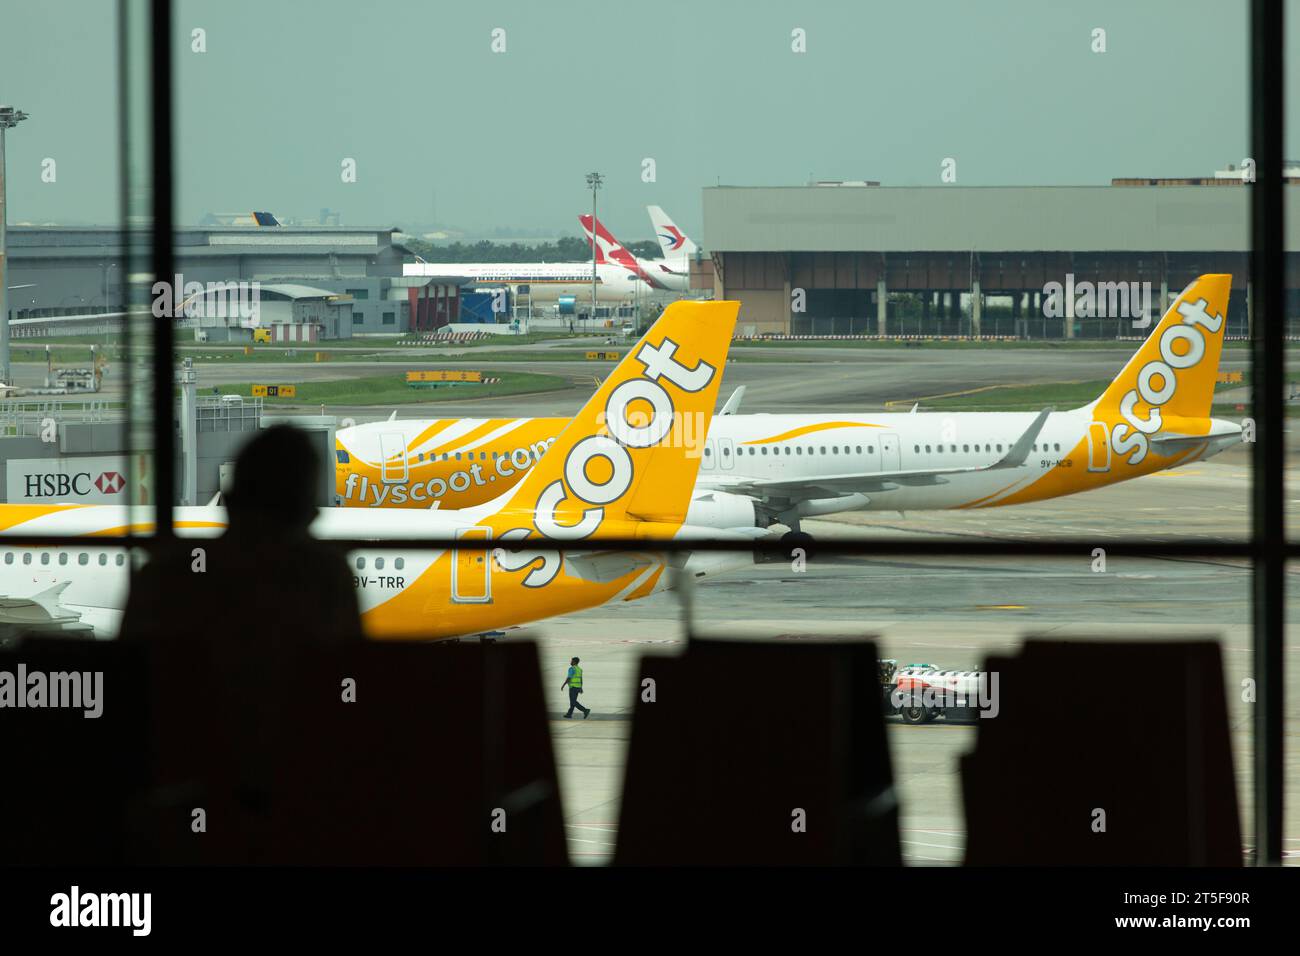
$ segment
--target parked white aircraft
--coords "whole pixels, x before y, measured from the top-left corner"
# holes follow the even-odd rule
[[[1036,501],[1104,486],[1209,457],[1242,440],[1239,424],[1210,417],[1231,282],[1229,275],[1205,275],[1185,289],[1116,379],[1091,404],[1072,410],[1017,413],[935,412],[792,415],[734,414],[736,397],[712,421],[687,522],[722,528],[782,524],[798,534],[801,518],[854,510],[972,509]],[[501,418],[386,421],[341,429],[337,434],[337,492],[345,506],[376,508],[464,507],[498,492],[502,482],[519,481],[568,421],[564,419]]]
[[[554,302],[565,296],[573,296],[579,306],[591,300],[593,267],[591,262],[555,263],[438,263],[417,262],[403,264],[403,276],[448,279],[483,288],[507,287],[514,294],[522,293],[525,286],[533,302]],[[625,302],[652,289],[645,281],[618,264],[597,260],[596,267],[596,296],[598,302]]]
[[[698,577],[751,563],[753,554],[679,553],[670,556],[654,550],[655,542],[676,538],[733,537],[742,544],[761,534],[759,529],[692,528],[684,522],[700,463],[699,444],[713,410],[738,310],[736,302],[673,303],[553,441],[554,446],[521,481],[496,483],[497,494],[480,506],[413,513],[324,508],[310,529],[319,538],[374,540],[373,548],[350,554],[364,629],[374,639],[418,640],[482,633],[617,601],[638,599],[673,584],[673,568]],[[0,632],[34,628],[114,633],[127,598],[129,563],[124,548],[89,539],[152,532],[152,510],[108,505],[4,505],[0,505]],[[174,521],[178,536],[201,538],[219,535],[227,525],[224,507],[177,508]],[[433,551],[402,547],[402,539],[416,537],[500,541],[501,548]],[[10,545],[3,539],[11,535],[82,535],[56,548]],[[529,546],[537,534],[582,543],[582,550],[562,554]],[[601,550],[601,539],[645,539],[645,550],[632,553]]]
[[[579,217],[588,240],[595,243],[600,257],[607,261],[621,265],[634,275],[644,280],[651,288],[661,291],[689,291],[689,264],[698,247],[678,229],[658,205],[648,207],[664,255],[662,259],[640,259],[623,246],[601,222],[587,213]]]

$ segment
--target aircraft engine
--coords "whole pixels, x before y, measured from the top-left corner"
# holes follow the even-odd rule
[[[761,526],[758,517],[754,499],[747,496],[717,491],[696,491],[693,497],[683,524],[690,526],[722,530],[733,529],[749,529]]]

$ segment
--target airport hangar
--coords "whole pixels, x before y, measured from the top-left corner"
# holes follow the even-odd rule
[[[1073,274],[1075,283],[1150,282],[1151,303],[1166,302],[1200,273],[1225,272],[1233,275],[1228,334],[1246,336],[1250,314],[1249,261],[1249,193],[1241,180],[1114,180],[1110,186],[984,187],[882,187],[875,184],[822,183],[799,187],[708,187],[703,190],[703,244],[709,256],[693,265],[692,285],[741,302],[740,334],[1002,335],[1041,338],[1141,336],[1128,319],[1046,317],[1044,286]],[[1300,335],[1300,252],[1288,251],[1286,269],[1288,332]],[[1287,179],[1287,249],[1300,250],[1300,185]],[[805,290],[804,312],[794,310],[799,289]]]
[[[410,254],[394,237],[395,229],[351,229],[336,227],[220,226],[182,229],[175,231],[177,268],[186,283],[260,282],[271,300],[297,303],[273,310],[272,322],[289,321],[322,295],[349,297],[350,322],[341,323],[336,336],[323,327],[321,337],[348,337],[353,334],[394,333],[432,330],[457,319],[458,287],[434,279],[402,277],[402,262]],[[10,317],[19,320],[121,312],[126,302],[128,279],[123,253],[123,232],[113,227],[12,226],[8,232],[10,286]],[[13,334],[48,334],[56,329],[26,321]],[[148,247],[148,233],[138,232],[141,256]],[[78,331],[63,323],[57,329],[68,334]],[[91,331],[106,327],[101,321]]]

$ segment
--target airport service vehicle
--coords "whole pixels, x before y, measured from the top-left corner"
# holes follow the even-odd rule
[[[421,640],[482,634],[615,601],[637,599],[672,585],[678,572],[697,577],[753,563],[752,550],[732,554],[655,552],[656,540],[733,537],[747,543],[762,532],[755,528],[723,532],[692,527],[685,520],[701,459],[682,423],[712,414],[739,306],[735,302],[685,303],[674,303],[618,365],[522,481],[501,483],[502,493],[482,505],[464,509],[414,512],[324,508],[310,529],[317,538],[372,539],[375,547],[349,554],[365,630],[374,639]],[[152,509],[57,504],[0,506],[0,628],[25,628],[28,622],[92,627],[98,635],[115,631],[125,604],[130,563],[122,547],[79,540],[57,547],[5,546],[4,535],[114,535],[152,531]],[[174,521],[179,537],[217,536],[227,526],[224,508],[177,508]],[[433,551],[402,547],[403,537],[500,541],[495,551],[460,549]],[[538,534],[582,544],[582,550],[561,555],[529,544]],[[601,548],[601,538],[645,539],[645,551],[615,553]],[[249,556],[252,564],[263,563],[266,556]]]
[[[1112,383],[1092,403],[1073,410],[1017,413],[937,412],[834,414],[736,414],[738,395],[710,423],[687,523],[719,528],[785,525],[795,544],[808,542],[799,525],[803,518],[859,510],[974,509],[1033,502],[1097,488],[1208,458],[1241,441],[1240,424],[1210,417],[1232,277],[1206,274],[1188,285]],[[337,493],[344,507],[466,508],[497,495],[502,482],[518,482],[565,425],[566,419],[495,418],[387,421],[341,429],[337,434]]]
[[[984,672],[943,670],[931,664],[915,663],[898,667],[896,659],[878,661],[884,711],[887,716],[899,716],[904,723],[915,724],[929,723],[941,717],[949,721],[971,721],[977,719],[982,707],[997,707],[991,695],[996,693],[996,686]]]
[[[689,291],[689,266],[691,257],[699,250],[696,244],[683,234],[658,205],[648,208],[664,257],[655,261],[639,259],[618,241],[599,219],[585,213],[578,218],[589,241],[596,246],[598,259],[621,265],[656,290]]]

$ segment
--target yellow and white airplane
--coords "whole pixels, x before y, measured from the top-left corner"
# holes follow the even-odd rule
[[[350,554],[365,630],[372,638],[417,640],[484,633],[619,600],[634,600],[670,585],[669,567],[699,576],[752,563],[752,554],[681,553],[671,556],[653,550],[655,540],[724,536],[684,523],[701,458],[699,445],[713,411],[739,307],[736,302],[675,303],[627,355],[522,480],[500,483],[500,494],[475,507],[417,513],[324,508],[310,530],[318,538],[374,539],[375,548]],[[77,541],[53,548],[5,547],[5,534],[101,536],[151,532],[152,523],[120,506],[66,505],[0,505],[0,626],[87,630],[106,636],[116,631],[127,594],[129,563],[123,548]],[[222,507],[178,508],[174,517],[178,535],[200,538],[220,534],[227,521]],[[496,551],[461,549],[437,552],[401,547],[402,537],[501,541]],[[582,551],[564,554],[529,547],[528,540],[539,535],[585,543]],[[645,553],[601,551],[601,538],[646,539]],[[762,533],[754,528],[731,535],[744,542]]]
[[[1031,502],[1096,488],[1209,457],[1242,440],[1239,424],[1210,417],[1231,282],[1230,275],[1204,275],[1185,289],[1116,379],[1090,404],[1070,411],[1029,413],[935,413],[835,415],[731,414],[727,407],[712,419],[687,523],[723,529],[782,524],[798,535],[800,518],[856,510],[972,509]],[[337,494],[345,507],[466,508],[497,494],[501,484],[519,481],[567,423],[563,418],[389,420],[340,430],[337,435]]]

